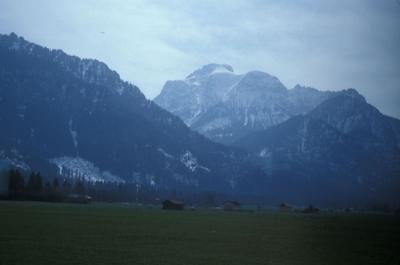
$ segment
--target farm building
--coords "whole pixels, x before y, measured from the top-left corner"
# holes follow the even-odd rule
[[[292,207],[286,203],[281,203],[279,206],[280,211],[283,212],[290,212],[292,209]]]
[[[317,213],[321,210],[319,208],[312,206],[314,205],[309,205],[309,206],[305,208],[300,212],[305,213]]]
[[[240,203],[236,201],[225,201],[223,205],[224,212],[225,211],[236,211],[240,210]]]
[[[66,199],[68,201],[66,202],[75,203],[86,203],[86,204],[91,202],[92,201],[92,197],[87,195],[73,194],[69,194]]]
[[[163,205],[162,209],[169,210],[183,210],[184,208],[184,203],[176,200],[167,200],[163,201]]]

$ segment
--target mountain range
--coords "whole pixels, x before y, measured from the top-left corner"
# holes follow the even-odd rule
[[[193,129],[215,141],[245,149],[251,154],[253,162],[262,167],[267,176],[265,192],[272,200],[285,198],[289,201],[322,201],[329,203],[353,204],[359,202],[382,200],[392,201],[397,200],[400,189],[400,120],[382,114],[378,109],[366,102],[365,98],[354,89],[338,91],[320,91],[313,88],[297,85],[289,90],[275,77],[261,71],[252,71],[242,75],[236,75],[230,65],[209,64],[194,72],[182,81],[167,81],[159,96],[154,99],[156,103],[179,116]],[[218,93],[210,93],[210,90],[218,90]]]
[[[400,190],[400,154],[399,143],[400,121],[383,115],[374,107],[366,102],[364,98],[354,90],[343,91],[337,96],[327,100],[305,115],[298,115],[278,125],[265,130],[251,133],[235,142],[235,145],[242,147],[253,154],[254,161],[258,163],[270,177],[272,182],[271,187],[279,187],[279,194],[290,194],[289,199],[295,201],[301,201],[306,193],[310,201],[321,197],[327,203],[332,202],[353,204],[368,201],[397,201]],[[268,194],[274,194],[275,190],[271,190]]]
[[[323,91],[308,87],[298,86],[289,90],[276,77],[260,71],[252,71],[243,75],[234,73],[233,69],[230,65],[210,64],[195,71],[183,80],[171,81],[166,82],[160,94],[153,100],[159,105],[179,117],[190,127],[214,141],[229,144],[249,133],[276,125],[298,114],[306,113],[328,98],[333,96],[337,92]]]
[[[97,60],[83,59],[68,55],[60,50],[53,50],[31,43],[13,33],[9,35],[0,35],[0,159],[20,169],[40,171],[48,175],[81,178],[92,181],[140,183],[157,189],[172,190],[210,190],[243,192],[247,189],[252,190],[255,168],[247,161],[248,155],[244,152],[212,142],[199,134],[191,130],[177,117],[164,110],[144,96],[137,87],[120,79],[119,75]]]
[[[136,183],[164,191],[208,191],[257,196],[270,203],[286,201],[294,204],[317,203],[328,205],[352,205],[378,201],[400,203],[400,120],[382,114],[354,89],[338,91],[324,91],[298,85],[288,90],[278,78],[262,71],[251,71],[245,74],[236,74],[231,66],[223,64],[209,64],[195,71],[183,80],[167,81],[160,94],[153,101],[147,100],[138,87],[122,80],[117,73],[101,62],[68,55],[60,50],[53,50],[31,43],[13,33],[9,35],[0,35],[0,164],[7,164],[25,171],[41,171],[44,175],[68,178],[83,178],[89,181]]]

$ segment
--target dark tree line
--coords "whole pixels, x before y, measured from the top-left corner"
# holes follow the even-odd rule
[[[195,205],[207,207],[213,207],[219,205],[225,200],[238,200],[230,195],[208,191],[196,192],[190,191],[162,189],[136,183],[122,183],[100,182],[86,182],[83,177],[77,178],[67,178],[63,179],[57,178],[46,178],[36,171],[24,176],[19,170],[13,169],[7,172],[8,182],[8,195],[7,199],[16,200],[33,200],[59,202],[87,202],[86,198],[96,201],[107,202],[133,202],[149,204],[160,204],[163,199],[174,199],[182,201],[189,205]],[[239,200],[243,202],[243,197]]]
[[[85,185],[83,180],[79,179],[73,182],[66,179],[60,183],[57,177],[51,181],[45,180],[39,172],[32,172],[28,177],[24,177],[19,170],[12,169],[8,171],[8,199],[25,200],[57,201],[65,201],[70,194],[85,195]]]

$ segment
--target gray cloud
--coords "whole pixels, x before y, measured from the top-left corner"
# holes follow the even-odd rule
[[[71,54],[101,60],[120,73],[123,78],[138,85],[149,98],[156,96],[167,79],[180,79],[202,65],[212,62],[229,63],[240,73],[255,69],[263,70],[279,77],[284,84],[291,87],[298,83],[322,89],[336,90],[351,87],[356,88],[384,113],[400,117],[400,6],[396,0],[362,0],[314,1],[310,0],[292,1],[241,0],[233,1],[221,0],[183,1],[179,0],[165,1],[146,0],[124,1],[93,0],[89,1],[17,0],[1,0],[0,5],[0,32],[7,33],[14,31],[27,39],[52,48],[60,48]]]

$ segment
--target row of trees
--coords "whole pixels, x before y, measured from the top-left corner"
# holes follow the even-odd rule
[[[62,181],[62,183],[59,182],[58,178],[54,178],[52,181],[44,180],[40,173],[36,172],[32,172],[27,178],[22,175],[18,170],[12,169],[8,173],[8,195],[10,199],[24,199],[43,200],[47,200],[54,201],[61,200],[69,194],[73,193],[81,195],[85,195],[85,185],[83,180],[79,179],[74,182],[70,182],[66,179]]]
[[[157,192],[151,188],[142,186],[138,190],[136,183],[129,183],[125,184],[119,183],[91,182],[86,182],[83,177],[74,179],[70,178],[66,178],[60,181],[58,178],[44,178],[40,173],[32,172],[29,176],[25,176],[17,170],[13,169],[7,172],[8,184],[8,199],[15,200],[32,200],[55,201],[70,201],[76,199],[77,196],[84,197],[90,196],[97,201],[118,202],[141,202],[148,203],[156,201],[160,196],[169,197],[164,193]]]
[[[58,178],[49,178],[43,177],[39,172],[33,172],[28,175],[24,175],[14,168],[6,173],[8,178],[8,199],[15,200],[32,200],[55,201],[70,201],[71,195],[88,196],[92,197],[95,201],[118,202],[136,202],[143,203],[160,204],[163,199],[175,199],[184,201],[189,204],[193,204],[207,206],[214,206],[218,204],[217,202],[232,198],[213,192],[187,192],[155,189],[151,187],[143,185],[137,185],[137,183],[120,183],[92,182],[85,182],[83,178],[66,178],[61,180]]]
[[[149,185],[141,185],[138,183],[121,183],[99,182],[86,182],[83,176],[72,178],[49,177],[43,176],[37,172],[31,172],[30,174],[22,173],[16,169],[12,169],[4,173],[8,179],[8,195],[7,199],[16,200],[31,200],[54,201],[70,201],[75,200],[72,198],[90,196],[94,201],[113,202],[134,202],[148,204],[160,204],[163,199],[174,199],[183,201],[187,204],[209,207],[217,206],[226,200],[238,200],[231,195],[209,191],[194,191],[164,188],[160,187],[153,187]],[[240,197],[240,201],[245,203],[245,198]],[[248,198],[249,203],[253,198]]]

